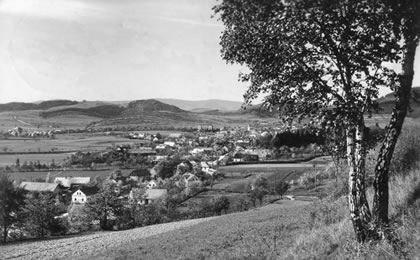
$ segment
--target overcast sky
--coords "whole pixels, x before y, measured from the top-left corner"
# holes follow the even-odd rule
[[[239,66],[226,65],[220,57],[219,35],[223,28],[222,24],[215,19],[211,19],[212,10],[215,0],[0,0],[0,103],[15,101],[32,101],[54,99],[91,100],[128,100],[152,98],[175,98],[192,100],[219,99],[242,101],[242,96],[247,87],[237,81]],[[414,85],[420,86],[420,73],[416,74]],[[416,67],[420,68],[419,57],[416,61]]]

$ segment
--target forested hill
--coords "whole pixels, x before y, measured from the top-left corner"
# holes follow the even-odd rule
[[[154,99],[149,99],[145,100],[137,100],[129,103],[127,107],[122,113],[124,115],[128,116],[146,112],[165,112],[182,113],[187,112],[177,107],[161,102]]]

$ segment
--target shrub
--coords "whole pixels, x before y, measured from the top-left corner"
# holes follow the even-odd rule
[[[214,203],[214,212],[218,215],[220,215],[222,211],[228,212],[226,211],[229,210],[230,204],[230,203],[229,199],[225,196],[221,196],[217,198]]]

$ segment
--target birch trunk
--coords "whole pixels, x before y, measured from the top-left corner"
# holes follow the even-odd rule
[[[388,216],[389,192],[388,184],[390,163],[399,136],[409,107],[409,99],[412,86],[412,82],[414,74],[414,60],[417,43],[416,36],[411,39],[408,39],[407,46],[402,66],[402,72],[400,76],[400,86],[396,92],[396,103],[392,113],[390,122],[387,128],[385,138],[380,149],[375,169],[374,190],[373,215],[375,224],[380,226],[388,224],[389,219]]]
[[[347,130],[347,158],[349,169],[349,204],[350,214],[356,236],[358,242],[363,242],[367,239],[369,230],[368,226],[371,217],[368,204],[365,193],[365,184],[364,180],[366,151],[364,141],[364,125],[359,124],[358,126]]]

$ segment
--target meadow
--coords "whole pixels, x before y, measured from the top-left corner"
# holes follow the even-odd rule
[[[120,136],[81,133],[79,134],[60,134],[53,138],[31,138],[27,137],[23,138],[16,137],[8,137],[10,138],[0,140],[0,151],[3,152],[5,148],[8,153],[38,153],[53,152],[80,151],[103,150],[113,145],[134,144],[135,141]]]
[[[102,180],[109,176],[112,170],[67,170],[65,171],[50,171],[52,178],[57,177],[64,177],[68,176],[77,177],[100,177]],[[18,183],[24,181],[45,180],[48,174],[48,171],[36,171],[32,172],[14,172],[8,174],[10,178],[17,181]],[[132,170],[130,169],[121,169],[122,174],[126,176],[130,174]]]
[[[33,153],[27,154],[23,153],[25,154],[0,154],[0,167],[10,166],[16,164],[16,160],[19,159],[21,166],[25,161],[28,162],[35,162],[39,161],[41,164],[45,164],[49,165],[54,159],[54,163],[59,164],[71,154],[69,153],[48,153],[44,154],[40,153]]]

